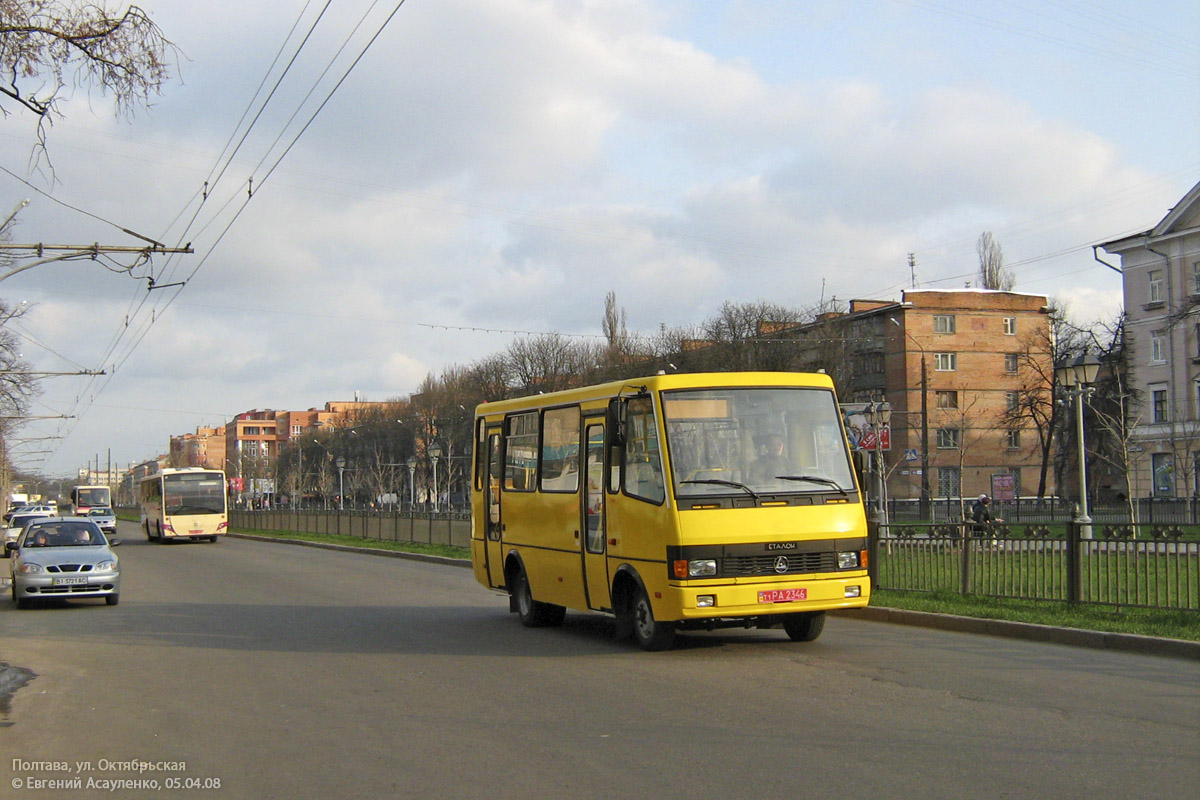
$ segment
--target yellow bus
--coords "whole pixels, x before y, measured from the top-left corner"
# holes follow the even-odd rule
[[[471,545],[474,574],[482,585],[508,594],[510,609],[529,627],[561,624],[567,609],[613,614],[618,638],[632,637],[645,650],[671,648],[677,630],[782,626],[792,640],[811,641],[823,631],[826,610],[868,605],[867,521],[832,383],[824,374],[734,372],[662,375],[484,404],[476,407]]]
[[[228,530],[226,479],[224,471],[199,468],[168,469],[151,474],[142,479],[139,486],[139,499],[141,522],[147,538],[160,541],[206,539],[213,543]]]

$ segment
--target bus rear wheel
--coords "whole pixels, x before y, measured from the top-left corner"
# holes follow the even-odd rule
[[[792,641],[812,641],[818,638],[823,630],[825,622],[825,612],[807,612],[787,615],[783,621],[783,626],[787,634]]]
[[[565,607],[533,600],[527,576],[523,568],[519,566],[512,581],[512,593],[521,624],[526,627],[546,627],[559,625],[564,621],[566,611]]]
[[[660,651],[669,649],[674,645],[676,631],[673,623],[658,622],[654,618],[652,606],[644,589],[638,589],[632,605],[632,630],[635,641],[645,651]]]

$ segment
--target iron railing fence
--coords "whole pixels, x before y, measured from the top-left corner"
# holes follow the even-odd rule
[[[446,545],[466,548],[470,547],[470,515],[462,513],[432,513],[401,511],[309,511],[230,509],[229,514],[230,527],[240,529],[339,535],[375,540]]]
[[[1064,522],[1074,520],[1078,501],[1057,497],[1023,497],[1012,500],[991,500],[992,515],[1011,523]],[[952,523],[962,521],[964,513],[968,515],[977,497],[943,497],[932,499],[923,504],[919,499],[889,499],[886,503],[889,521],[896,523],[913,522]],[[1183,498],[1138,498],[1134,500],[1133,511],[1139,524],[1152,525],[1172,524],[1177,525],[1200,525],[1200,496]],[[1128,524],[1131,520],[1131,509],[1128,503],[1094,505],[1089,508],[1090,517],[1097,523]]]
[[[1018,528],[1007,524],[982,527],[968,524],[904,525],[871,525],[871,574],[875,588],[925,592],[946,591],[991,597],[1200,611],[1200,534],[1174,526],[1092,525],[1090,539],[1080,525],[1073,522],[1051,526],[1036,524]]]

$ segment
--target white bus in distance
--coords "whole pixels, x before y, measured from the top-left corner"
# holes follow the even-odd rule
[[[228,530],[226,479],[224,471],[199,468],[172,469],[168,468],[147,476],[140,482],[139,497],[142,525],[148,539],[160,541],[185,540],[205,540],[214,542]]]

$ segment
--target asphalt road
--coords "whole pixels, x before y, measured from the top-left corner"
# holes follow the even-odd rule
[[[644,653],[612,640],[609,620],[572,612],[561,629],[521,629],[504,598],[475,585],[469,569],[238,539],[211,544],[152,545],[122,522],[122,604],[74,603],[23,611],[0,601],[0,660],[10,665],[0,689],[0,797],[379,798],[862,798],[1111,798],[1192,796],[1200,782],[1200,664],[1194,661],[833,618],[817,643],[791,643],[780,630],[688,634],[668,653]],[[112,780],[157,780],[159,789],[104,791]],[[138,772],[139,761],[176,770]],[[42,783],[80,778],[79,788]],[[20,669],[34,674],[18,689]]]

